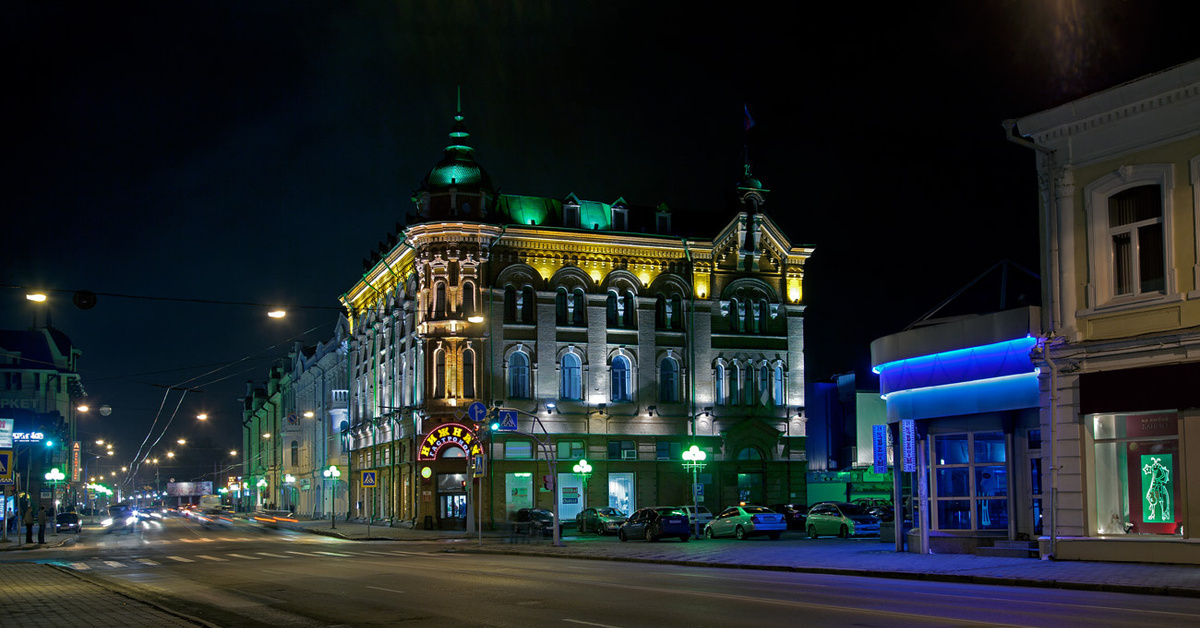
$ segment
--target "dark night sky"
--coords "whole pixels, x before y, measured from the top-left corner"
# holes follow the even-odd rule
[[[80,370],[93,403],[110,403],[113,415],[83,421],[84,434],[119,438],[121,455],[130,459],[145,436],[156,437],[181,400],[161,386],[185,383],[205,390],[185,397],[167,437],[212,438],[217,445],[239,447],[239,395],[298,339],[310,344],[332,336],[338,297],[361,275],[363,259],[411,208],[410,195],[445,147],[459,85],[476,154],[502,192],[648,204],[664,201],[677,211],[725,212],[746,143],[755,173],[772,190],[766,210],[798,243],[817,245],[806,279],[809,380],[867,366],[869,341],[901,329],[993,264],[1007,257],[1037,270],[1036,190],[1033,152],[1005,141],[1000,123],[1200,56],[1196,3],[1104,0],[1023,0],[816,7],[811,3],[718,4],[625,2],[561,2],[158,2],[118,9],[97,3],[7,3],[1,23],[5,90],[3,198],[6,231],[3,279],[3,329],[27,328],[32,318],[24,287],[156,297],[152,300],[105,296],[88,312],[73,308],[69,292],[52,292],[52,319],[84,352]],[[284,321],[268,321],[263,307],[199,303],[188,299],[328,307],[296,310]],[[744,102],[758,124],[745,136],[741,129]],[[194,425],[199,410],[215,417],[208,425]]]

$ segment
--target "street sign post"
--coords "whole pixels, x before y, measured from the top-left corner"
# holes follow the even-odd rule
[[[468,407],[467,412],[468,418],[475,423],[481,423],[487,420],[488,408],[483,402],[474,402]]]

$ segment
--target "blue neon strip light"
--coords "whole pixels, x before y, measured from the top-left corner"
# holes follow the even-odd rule
[[[929,387],[901,390],[881,395],[886,401],[888,420],[913,419],[973,414],[1034,407],[1039,405],[1039,381],[1040,369],[1035,368],[1030,372],[972,381],[938,385]]]
[[[895,391],[931,388],[951,384],[990,380],[1011,375],[1029,374],[1034,368],[1029,353],[1038,340],[1032,337],[1024,337],[1007,341],[931,354],[889,362],[875,367],[873,371],[880,375],[880,389],[886,395]]]

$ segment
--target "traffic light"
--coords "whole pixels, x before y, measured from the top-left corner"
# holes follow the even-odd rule
[[[500,423],[497,421],[495,421],[490,424],[490,430],[493,431],[498,431],[500,427]]]
[[[547,474],[543,476],[543,486],[545,490],[550,491],[554,490],[554,479],[552,475]]]

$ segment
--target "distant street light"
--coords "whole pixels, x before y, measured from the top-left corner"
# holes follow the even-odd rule
[[[332,480],[332,489],[330,492],[330,497],[331,529],[336,529],[335,508],[336,503],[334,497],[337,486],[337,479],[341,474],[336,465],[330,465],[330,467],[321,473],[327,479]]]
[[[284,318],[286,315],[286,311],[282,310],[274,310],[267,313],[270,318],[276,318],[274,319]]]
[[[197,419],[202,421],[207,420],[208,416],[207,414],[203,413],[196,415]]]
[[[44,302],[47,300],[47,296],[42,293],[26,293],[26,299],[31,301],[38,302]]]
[[[682,456],[685,461],[682,466],[692,471],[693,481],[692,485],[693,503],[693,509],[692,513],[695,524],[695,534],[696,538],[700,537],[698,502],[699,495],[698,490],[698,471],[704,467],[707,454],[696,445],[692,445],[689,449],[683,452]]]

